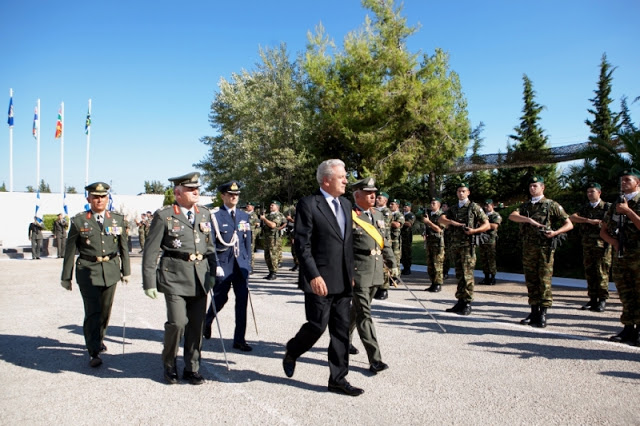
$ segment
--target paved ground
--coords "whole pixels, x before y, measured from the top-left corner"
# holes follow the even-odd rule
[[[327,393],[326,335],[298,363],[294,378],[285,378],[282,368],[283,344],[294,335],[304,320],[303,301],[288,259],[278,281],[265,281],[266,270],[261,260],[250,282],[260,335],[256,335],[250,317],[247,338],[255,351],[242,353],[232,350],[233,298],[219,316],[231,371],[226,370],[221,344],[214,327],[214,338],[204,342],[202,373],[208,380],[204,386],[167,385],[163,382],[160,356],[165,316],[164,301],[147,299],[140,288],[140,257],[133,257],[133,283],[117,289],[103,367],[90,369],[81,331],[83,312],[79,290],[69,293],[58,286],[62,260],[0,260],[0,424],[341,424],[640,424],[640,348],[607,342],[607,337],[619,331],[620,304],[614,292],[608,311],[602,314],[578,310],[586,299],[584,289],[554,288],[555,300],[547,329],[540,330],[518,324],[527,313],[525,285],[506,282],[491,287],[477,286],[473,314],[466,318],[443,312],[454,303],[455,280],[449,278],[441,294],[424,293],[427,279],[425,273],[413,273],[405,281],[448,332],[443,333],[405,288],[391,289],[389,300],[375,303],[373,312],[384,359],[392,368],[372,377],[360,341],[354,340],[362,353],[351,358],[350,382],[365,389],[365,395],[355,398]],[[126,325],[125,354],[122,345],[123,321]]]

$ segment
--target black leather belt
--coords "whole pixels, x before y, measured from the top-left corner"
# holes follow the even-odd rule
[[[163,255],[163,257],[169,257],[179,259],[186,261],[194,261],[198,260],[199,261],[203,259],[203,254],[199,253],[194,254],[194,253],[175,252],[165,251]]]
[[[93,262],[106,262],[117,257],[119,255],[115,252],[104,256],[91,256],[80,254],[79,257],[81,259]]]
[[[354,253],[357,254],[369,256],[378,255],[382,254],[381,253],[381,249],[377,248],[378,249],[363,250],[365,249],[354,249]]]

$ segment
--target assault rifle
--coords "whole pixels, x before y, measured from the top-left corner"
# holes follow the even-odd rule
[[[626,216],[622,214],[617,213],[617,216],[615,233],[618,243],[618,254],[617,252],[618,259],[624,257],[625,234],[624,229],[626,225]],[[617,203],[624,203],[625,199],[623,193],[618,199]]]

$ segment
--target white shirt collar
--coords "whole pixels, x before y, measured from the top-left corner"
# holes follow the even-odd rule
[[[629,194],[625,194],[625,196],[627,200],[628,201],[634,198],[639,192],[640,191],[637,191]]]
[[[539,196],[535,197],[532,197],[531,199],[531,203],[534,204],[540,201],[543,197],[544,196]]]
[[[588,203],[592,206],[590,207],[595,207],[600,203],[600,199],[599,199],[595,202],[590,202]]]

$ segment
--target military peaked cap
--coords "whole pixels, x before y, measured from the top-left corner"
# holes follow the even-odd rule
[[[240,186],[238,182],[236,181],[231,181],[220,185],[217,190],[221,193],[240,194]]]
[[[378,190],[375,186],[375,182],[374,178],[368,177],[367,177],[352,184],[351,187],[355,190],[361,190],[365,191],[374,192]]]
[[[200,173],[198,172],[193,172],[180,176],[167,179],[175,185],[173,186],[183,186],[193,188],[199,188],[201,185],[199,181]]]
[[[95,195],[101,195],[99,196],[107,195],[110,188],[110,187],[107,183],[101,182],[96,182],[89,185],[88,185],[84,188],[87,192],[88,194]]]

